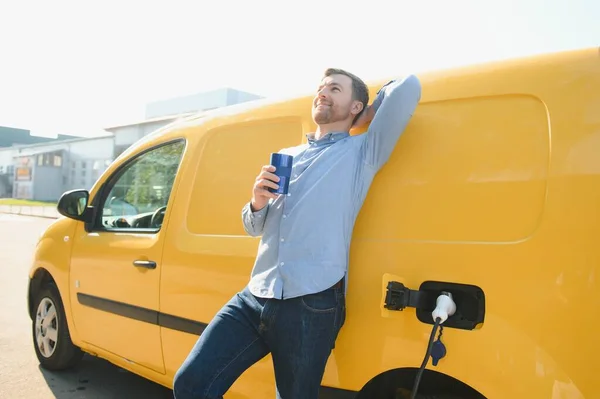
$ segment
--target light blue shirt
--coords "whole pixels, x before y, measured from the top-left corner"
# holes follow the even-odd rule
[[[242,209],[242,219],[246,232],[253,236],[262,236],[249,284],[250,291],[257,297],[285,299],[323,291],[347,276],[350,243],[355,221],[375,175],[388,160],[398,140],[414,112],[421,96],[421,86],[417,76],[411,75],[404,79],[389,82],[378,93],[373,105],[376,113],[366,133],[352,137],[347,131],[330,133],[316,141],[313,134],[308,136],[308,143],[279,151],[294,157],[288,195],[282,195],[257,212],[252,212],[248,202]]]

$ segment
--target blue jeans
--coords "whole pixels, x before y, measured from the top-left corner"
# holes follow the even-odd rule
[[[338,333],[345,321],[345,299],[343,286],[296,298],[283,300],[258,298],[251,294],[247,287],[232,298],[218,313],[201,335],[175,376],[174,383],[174,395],[176,399],[220,399],[240,375],[249,367],[271,352],[275,372],[277,399],[317,399],[320,385],[328,358],[334,346]]]

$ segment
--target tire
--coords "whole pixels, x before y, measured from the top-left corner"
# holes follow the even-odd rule
[[[53,282],[43,286],[37,294],[34,303],[34,315],[32,323],[32,334],[34,349],[41,366],[45,369],[53,371],[68,369],[74,367],[81,359],[83,355],[82,351],[72,343],[67,323],[63,305],[57,286]]]

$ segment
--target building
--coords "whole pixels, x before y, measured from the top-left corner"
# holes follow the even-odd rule
[[[147,135],[185,116],[261,98],[260,96],[228,88],[149,103],[146,107],[146,119],[133,123],[105,128],[107,135],[93,138],[78,138],[62,135],[57,139],[41,138],[42,142],[27,141],[28,131],[8,136],[4,143],[11,146],[0,147],[0,197],[12,197],[22,199],[45,201],[57,201],[65,191],[78,188],[90,189],[111,162],[131,145]],[[13,137],[21,137],[19,142]]]
[[[99,137],[64,140],[50,144],[38,144],[23,146],[17,146],[7,149],[0,149],[0,158],[5,162],[10,156],[14,172],[7,181],[12,187],[11,193],[14,198],[44,201],[56,201],[65,191],[77,188],[89,189],[100,175],[113,160],[114,144],[114,136],[109,135]]]
[[[78,137],[76,136],[65,135],[59,134],[57,138],[52,138],[36,136],[32,136],[29,130],[8,127],[0,126],[0,148],[4,147],[8,147],[16,145],[22,145],[43,143],[47,143],[59,140],[73,139]]]
[[[14,171],[13,153],[9,150],[7,151],[0,148],[0,198],[12,197],[12,187]]]
[[[16,165],[14,155],[18,153],[17,148],[23,148],[30,146],[49,144],[62,140],[71,139],[76,139],[78,136],[60,135],[56,138],[43,137],[31,135],[29,130],[0,126],[0,198],[7,197],[11,197],[13,193],[13,184],[15,179],[16,173],[19,173],[18,179],[27,179],[27,164],[17,164]],[[17,165],[20,167],[15,169]],[[23,160],[20,162],[27,162]]]

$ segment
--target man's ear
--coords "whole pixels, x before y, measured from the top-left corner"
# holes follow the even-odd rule
[[[355,116],[359,114],[363,109],[364,107],[362,102],[358,101],[353,101],[353,104],[351,109],[351,113]]]

